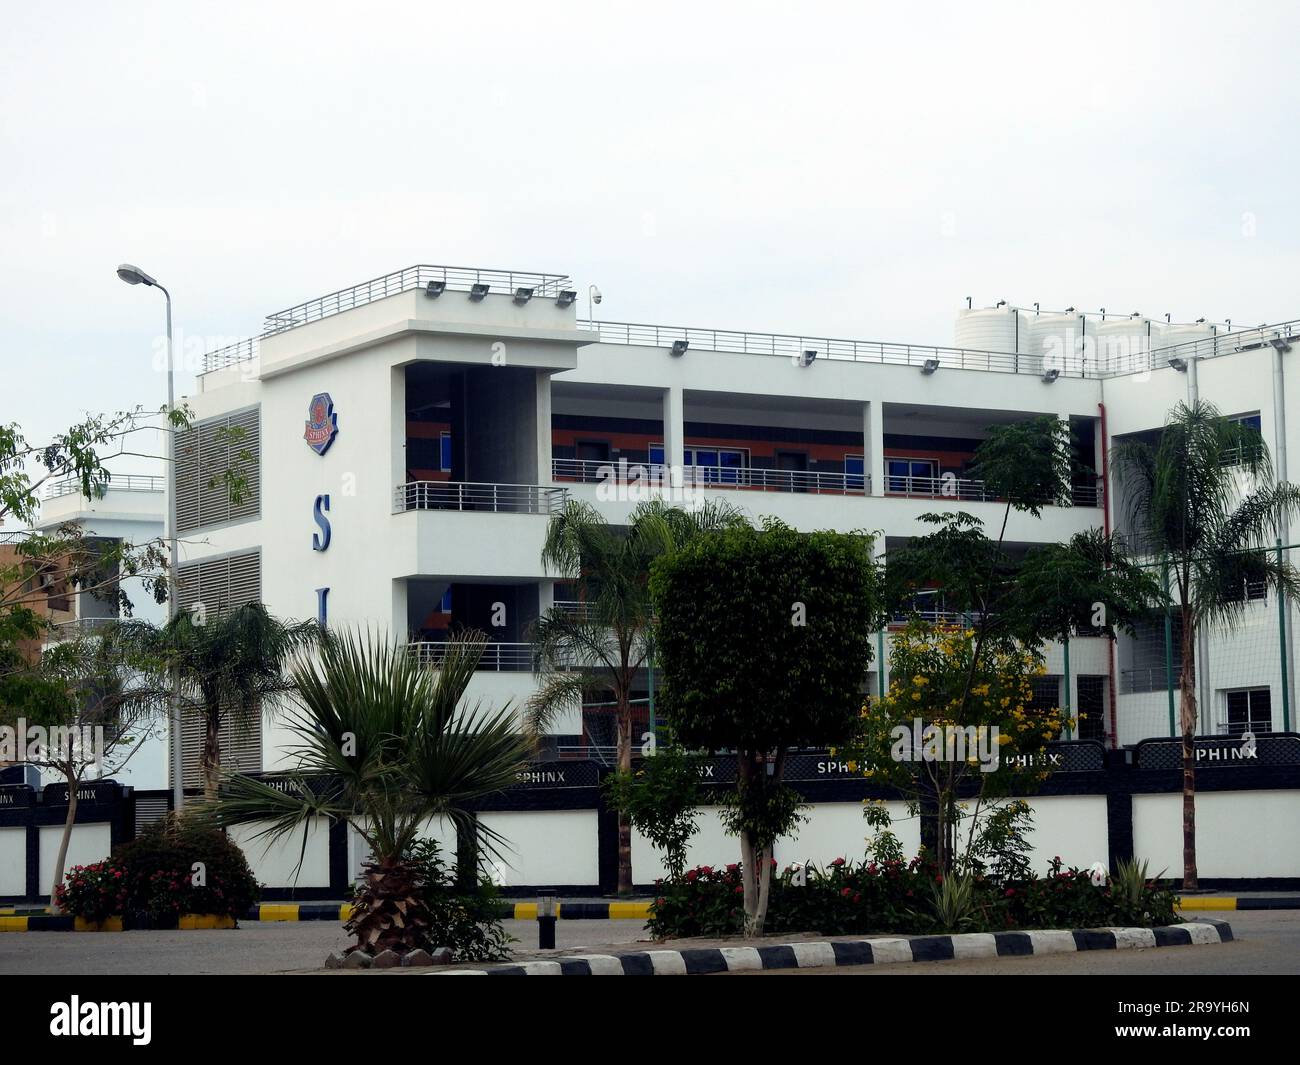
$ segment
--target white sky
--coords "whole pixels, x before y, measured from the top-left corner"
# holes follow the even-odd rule
[[[1279,4],[690,4],[486,3],[4,3],[0,63],[0,416],[40,439],[84,411],[162,404],[165,384],[152,359],[162,331],[162,296],[117,281],[116,263],[134,261],[173,289],[178,341],[195,345],[258,332],[264,313],[420,261],[559,272],[604,290],[601,318],[946,344],[964,298],[1211,318],[1250,324],[1300,316],[1295,283],[1300,216],[1296,185],[1299,14]]]

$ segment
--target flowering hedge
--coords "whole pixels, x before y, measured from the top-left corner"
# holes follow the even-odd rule
[[[1173,892],[1154,881],[1145,881],[1135,902],[1124,900],[1107,875],[1095,883],[1089,871],[1063,867],[1060,857],[1053,860],[1045,877],[1004,883],[980,875],[972,878],[971,906],[959,927],[944,927],[936,901],[944,877],[926,857],[917,857],[906,863],[900,860],[850,862],[840,857],[823,868],[810,865],[802,870],[804,883],[798,884],[800,870],[788,868],[773,877],[766,929],[773,933],[813,932],[826,935],[882,933],[911,934],[1027,929],[1165,925],[1178,922]],[[738,864],[721,869],[705,866],[688,871],[679,881],[659,882],[659,896],[653,901],[648,927],[656,939],[740,934],[744,908]]]
[[[200,823],[169,820],[150,827],[111,858],[90,865],[73,867],[57,890],[56,904],[65,912],[97,923],[112,915],[123,915],[134,921],[167,922],[185,912],[239,917],[255,903],[260,890],[241,850],[219,830]],[[196,862],[202,866],[201,877],[194,869]]]

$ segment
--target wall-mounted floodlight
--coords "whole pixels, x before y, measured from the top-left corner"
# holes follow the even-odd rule
[[[802,367],[809,367],[817,358],[818,351],[811,349],[803,351],[798,364]]]
[[[574,290],[561,290],[555,300],[556,306],[562,308],[566,308],[574,304],[578,293]]]
[[[1169,366],[1178,372],[1187,372],[1188,365],[1186,360],[1176,356],[1171,356],[1168,360]]]
[[[1279,354],[1285,353],[1291,351],[1291,344],[1288,342],[1289,338],[1284,338],[1278,337],[1270,340],[1270,343]]]
[[[445,280],[432,280],[427,283],[425,291],[426,296],[430,298],[437,298],[443,294],[446,289],[447,284]]]
[[[932,375],[938,370],[940,363],[937,358],[930,358],[925,360],[921,368],[922,375]]]
[[[489,292],[490,284],[478,282],[472,285],[470,290],[469,297],[471,301],[477,302],[483,300]]]
[[[1044,371],[1041,380],[1046,384],[1050,384],[1056,381],[1060,374],[1060,370],[1056,368],[1052,368]]]
[[[675,357],[680,357],[684,355],[689,346],[689,341],[682,339],[672,341],[670,354]]]
[[[514,293],[513,302],[518,305],[524,305],[532,299],[534,292],[533,287],[521,287],[516,288]]]

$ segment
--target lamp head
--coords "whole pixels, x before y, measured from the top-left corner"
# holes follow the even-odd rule
[[[117,276],[123,281],[132,285],[143,284],[147,286],[154,286],[157,281],[138,267],[128,263],[118,265],[116,270]]]

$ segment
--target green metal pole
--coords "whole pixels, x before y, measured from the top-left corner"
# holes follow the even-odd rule
[[[878,689],[879,695],[882,699],[886,695],[885,683],[884,630],[881,630],[878,634],[878,666],[877,670],[878,680]]]
[[[1277,594],[1278,604],[1282,705],[1283,713],[1283,731],[1290,731],[1289,692],[1287,638],[1287,596],[1280,588]],[[1282,540],[1279,536],[1277,540],[1277,560],[1280,573],[1284,561]]]
[[[1173,672],[1173,652],[1172,615],[1169,603],[1169,569],[1167,555],[1162,562],[1163,581],[1166,598],[1164,624],[1166,679],[1169,726],[1169,735],[1173,737],[1178,735],[1176,729]]]
[[[653,738],[656,733],[656,722],[654,696],[654,665],[653,650],[650,650],[647,661],[648,681],[648,729]]]
[[[1067,724],[1072,739],[1076,731],[1072,715],[1071,671],[1070,666],[1070,641],[1067,633],[1063,643],[1064,667],[1064,696],[1063,719]]]

